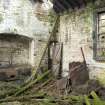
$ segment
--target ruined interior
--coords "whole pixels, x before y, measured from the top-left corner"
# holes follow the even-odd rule
[[[29,51],[30,39],[26,38],[16,35],[1,34],[0,37],[0,63],[1,61],[0,65],[1,65],[0,67],[4,67],[12,65],[27,64],[29,63]]]
[[[0,105],[105,105],[105,47],[104,43],[105,39],[105,0],[0,0]]]
[[[25,72],[30,73],[26,75],[30,75],[31,71],[31,66],[32,66],[30,61],[31,57],[30,59],[31,55],[29,54],[31,54],[30,50],[31,46],[31,43],[32,39],[22,36],[18,35],[7,34],[6,33],[2,34],[0,36],[0,80],[6,80],[17,77],[20,72],[21,75],[21,73],[25,74]],[[25,70],[26,68],[26,72]]]

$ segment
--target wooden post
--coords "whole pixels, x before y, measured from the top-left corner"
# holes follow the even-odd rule
[[[58,79],[60,79],[62,76],[62,68],[63,56],[63,42],[61,45],[61,50],[60,59],[60,63],[58,75]]]
[[[48,46],[48,70],[51,70],[52,68],[52,61],[50,53],[51,49],[50,51],[50,43]]]
[[[86,61],[84,53],[82,48],[81,46],[82,57],[83,56],[84,63],[86,66]]]

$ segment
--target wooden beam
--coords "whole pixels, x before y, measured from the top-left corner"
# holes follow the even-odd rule
[[[77,6],[72,0],[67,0],[69,4],[70,4],[73,9]]]
[[[97,0],[92,0],[92,4],[93,3]]]
[[[55,3],[57,4],[54,4],[60,8],[60,9],[65,10],[66,10],[66,9],[63,4],[60,3],[59,0],[56,0]]]
[[[33,0],[34,2],[38,2],[43,3],[43,0]]]
[[[86,0],[83,0],[85,7],[87,4]]]
[[[51,52],[50,45],[48,45],[48,70],[52,70],[52,65]]]
[[[83,4],[81,2],[81,5],[79,1],[81,0],[72,0],[74,3],[75,4],[77,5],[75,6],[80,8]]]
[[[63,43],[61,44],[61,48],[60,61],[60,65],[58,75],[58,79],[61,79],[62,77],[62,67],[63,63],[62,65],[63,61]]]
[[[53,5],[53,8],[56,13],[62,12],[61,11],[61,9],[55,5]]]
[[[60,4],[61,4],[66,8],[64,9],[69,9],[71,7],[67,2],[66,0],[59,0]]]
[[[74,7],[70,1],[68,0],[66,0],[66,2],[69,6],[70,7],[73,9],[74,9]]]
[[[93,3],[97,0],[84,0],[88,3],[90,2]]]
[[[88,2],[92,2],[93,3],[97,0],[52,0],[56,3],[53,4],[57,6],[56,7],[60,8],[62,12],[63,11],[66,10],[70,8],[74,9],[76,7],[80,8],[81,7],[86,6]]]
[[[56,0],[53,0],[53,7],[56,13],[57,12],[58,13],[64,11],[64,10],[61,6],[57,4]]]

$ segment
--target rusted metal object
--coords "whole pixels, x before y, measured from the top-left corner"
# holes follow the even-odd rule
[[[83,63],[85,62],[71,62],[73,63],[69,64],[69,74],[71,82],[73,86],[77,85],[81,85],[85,83],[86,83],[86,82],[89,78],[88,70],[87,69],[85,64]],[[70,66],[71,64],[72,66],[73,67]]]
[[[69,80],[71,80],[72,86],[85,84],[88,79],[89,81],[89,75],[87,66],[84,53],[82,48],[81,47],[81,51],[83,58],[83,62],[73,62],[69,64]]]
[[[60,78],[62,79],[57,80],[57,88],[61,95],[62,91],[64,93],[62,94],[67,94],[71,92],[72,92],[73,88],[77,87],[76,86],[85,84],[89,79],[88,67],[87,66],[84,53],[82,48],[81,47],[81,51],[83,58],[83,62],[73,62],[69,64],[69,76],[64,78]]]

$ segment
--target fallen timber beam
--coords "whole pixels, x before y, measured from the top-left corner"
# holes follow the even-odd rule
[[[51,78],[50,78],[42,84],[37,88],[34,90],[34,92],[39,91],[41,89],[50,82],[53,78],[52,76]]]
[[[14,96],[18,96],[19,95],[25,91],[30,88],[35,84],[41,80],[45,77],[50,73],[51,73],[50,69],[49,71],[45,72],[43,75],[32,81],[28,84],[17,91],[14,95]]]
[[[67,100],[57,99],[53,99],[43,98],[43,99],[32,97],[27,97],[29,96],[25,97],[12,97],[5,99],[0,100],[0,103],[7,102],[11,102],[16,101],[23,102],[28,101],[29,103],[29,101],[33,102],[31,101],[36,102],[45,102],[48,101],[46,102],[51,103],[64,102],[71,102],[69,101],[73,102],[71,100]]]
[[[21,88],[18,88],[14,90],[11,90],[3,94],[0,94],[0,99],[6,98],[7,96],[11,96],[15,94],[13,93],[17,93],[20,89]],[[39,87],[36,88],[35,91],[36,92],[39,90],[47,84],[54,78],[52,77],[50,78],[39,86]]]
[[[45,47],[44,51],[42,55],[39,63],[37,67],[38,68],[33,68],[33,72],[29,79],[27,80],[26,81],[24,85],[28,84],[30,81],[34,80],[34,79],[36,75],[37,71],[39,68],[41,64],[41,62],[45,54],[51,39],[54,34],[54,33],[56,29],[57,23],[58,25],[59,16],[56,16],[55,21],[53,25],[52,31],[49,37]]]
[[[97,105],[105,105],[105,101],[99,98],[95,92],[93,91],[89,94],[94,98],[92,99],[87,96],[88,95],[73,96],[74,95],[61,97],[56,98],[51,96],[47,97],[49,96],[46,97],[46,94],[34,95],[29,95],[14,97],[8,97],[4,99],[2,99],[1,98],[0,103],[7,102],[12,102],[16,101],[21,102],[41,102],[42,104],[41,105],[46,102],[48,103],[45,105],[49,105],[51,102],[51,105],[55,105],[55,103],[59,103],[59,102],[63,104],[61,105],[63,105],[64,102],[65,104],[64,105],[68,104],[66,103],[70,104],[74,105],[74,104],[78,105],[76,104],[81,105],[86,105],[84,104],[89,105],[94,105],[92,104]]]
[[[8,102],[19,101],[28,101],[32,99],[43,99],[45,95],[45,93],[37,95],[27,95],[15,97],[10,96],[4,99],[2,99],[1,98],[0,103],[4,102]]]
[[[16,101],[23,102],[28,101],[29,103],[29,101],[33,102],[31,101],[36,102],[45,102],[48,101],[46,102],[51,103],[64,102],[62,103],[68,102],[69,103],[76,102],[80,103],[83,102],[84,98],[83,96],[71,96],[64,98],[62,98],[58,97],[60,98],[50,97],[52,96],[47,97],[43,94],[41,95],[29,95],[14,97],[8,97],[4,99],[2,99],[1,98],[0,103],[7,102],[11,102]]]

